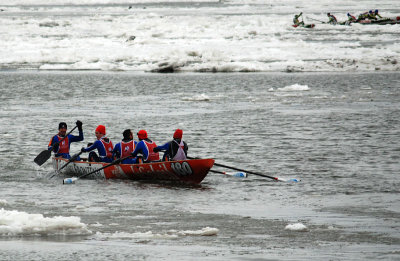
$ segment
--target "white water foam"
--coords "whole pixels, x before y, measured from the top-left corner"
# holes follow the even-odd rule
[[[285,230],[299,231],[303,232],[308,231],[308,229],[304,224],[300,223],[297,223],[293,224],[288,224],[285,228]]]
[[[7,206],[8,204],[8,202],[6,200],[0,199],[0,206]]]
[[[172,230],[169,232],[175,232],[179,235],[190,236],[214,236],[218,234],[219,230],[219,229],[216,228],[206,227],[200,230],[194,230],[176,231]]]
[[[88,235],[92,233],[89,229],[88,231],[86,224],[80,222],[80,218],[72,216],[70,217],[57,216],[53,217],[45,217],[41,214],[31,214],[14,210],[10,211],[2,208],[0,211],[0,237],[15,236],[40,236],[47,235],[45,236],[54,235]]]
[[[97,232],[96,237],[100,239],[119,238],[145,239],[173,239],[184,236],[213,236],[217,235],[219,231],[217,228],[206,227],[199,230],[188,230],[184,231],[176,230],[170,230],[164,233],[153,233],[152,231],[142,232],[129,233],[125,232],[105,233]]]
[[[282,87],[284,88],[278,88],[277,91],[287,92],[296,91],[308,91],[311,89],[308,86],[308,85],[293,84],[293,85]]]
[[[192,97],[185,97],[181,99],[184,101],[210,101],[210,97],[207,95],[203,93],[201,94],[199,94]]]

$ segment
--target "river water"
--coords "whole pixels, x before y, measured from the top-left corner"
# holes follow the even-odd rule
[[[0,156],[0,260],[369,260],[400,260],[400,229],[399,176],[400,134],[400,74],[395,72],[343,73],[156,74],[124,72],[68,72],[4,71],[0,74]],[[214,158],[218,163],[281,178],[299,178],[300,182],[279,182],[249,174],[248,178],[238,178],[210,173],[198,187],[128,181],[80,180],[71,185],[62,185],[62,177],[48,178],[53,174],[50,161],[39,167],[33,161],[36,155],[46,148],[51,136],[56,134],[59,121],[66,121],[70,130],[77,119],[83,122],[85,141],[71,145],[72,154],[95,139],[94,130],[98,124],[106,124],[108,137],[116,143],[120,140],[124,129],[146,129],[151,139],[160,144],[170,140],[174,130],[180,127],[188,144],[190,156]],[[231,171],[214,166],[215,170]]]

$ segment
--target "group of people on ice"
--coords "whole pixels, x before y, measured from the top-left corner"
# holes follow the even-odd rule
[[[381,20],[382,16],[379,14],[379,10],[374,10],[376,11],[368,10],[370,11],[359,14],[357,18],[349,13],[347,13],[347,21],[343,22],[338,22],[337,18],[332,14],[327,12],[328,22],[323,22],[321,23],[334,24],[332,25],[340,24],[344,24],[349,25],[352,23],[356,23],[366,19],[373,20],[377,20],[379,17]],[[293,19],[293,24],[296,26],[304,26],[304,22],[302,19],[300,22],[300,18],[302,15],[302,11],[300,14],[296,14]]]
[[[375,11],[370,10],[367,12],[365,12],[358,15],[358,18],[357,18],[349,13],[347,13],[347,21],[343,23],[345,23],[348,24],[356,22],[360,22],[360,21],[368,19],[371,20],[378,20],[376,19],[381,18],[383,17],[379,14],[379,10],[375,10]],[[338,22],[337,18],[333,15],[329,13],[327,13],[328,19],[329,19],[327,23],[330,24],[338,24]]]
[[[110,163],[117,159],[121,159],[123,164],[132,164],[160,161],[159,151],[165,151],[161,161],[178,160],[185,160],[187,156],[188,146],[182,139],[183,133],[182,129],[176,129],[173,135],[173,139],[161,146],[157,146],[155,142],[148,138],[147,130],[139,130],[137,133],[138,141],[134,140],[132,131],[129,129],[124,130],[122,140],[114,146],[112,142],[106,135],[106,127],[103,125],[98,125],[95,131],[96,140],[92,143],[89,143],[87,147],[83,147],[80,153],[89,152],[88,159],[89,162],[105,162]],[[84,141],[82,122],[78,120],[76,124],[79,132],[78,136],[67,134],[67,125],[64,121],[59,123],[58,133],[52,137],[48,145],[48,149],[53,151],[56,157],[71,159],[70,153],[70,143],[75,142]],[[78,154],[73,160],[80,160]]]

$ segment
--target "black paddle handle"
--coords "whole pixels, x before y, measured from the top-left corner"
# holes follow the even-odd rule
[[[221,171],[214,170],[210,169],[209,171],[215,173],[223,174],[226,175],[226,173]]]
[[[268,178],[278,181],[278,178],[270,176],[263,174],[258,173],[247,170],[237,168],[221,164],[217,163],[214,163],[215,166],[224,167],[230,169],[239,171],[243,172],[247,172],[247,173],[251,174]],[[198,158],[188,157],[186,158],[193,159],[200,159]]]
[[[224,165],[222,164],[214,163],[215,166],[218,166],[228,168],[239,171],[246,172],[250,174],[251,174],[255,175],[269,178],[277,181],[278,179],[278,178],[270,176],[263,174],[258,173],[247,170],[237,168],[229,166]]]

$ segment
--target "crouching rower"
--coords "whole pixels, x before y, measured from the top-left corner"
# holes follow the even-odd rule
[[[347,13],[348,21],[347,19],[348,23],[356,22],[356,20],[357,20],[355,16],[354,16],[349,13]]]
[[[149,162],[158,161],[160,160],[159,155],[159,153],[153,151],[153,149],[157,146],[156,143],[149,139],[148,136],[147,132],[144,130],[140,130],[137,134],[139,141],[131,155],[136,158],[139,153],[143,155],[143,162],[145,163]]]
[[[71,157],[69,153],[70,151],[70,145],[72,142],[76,142],[83,141],[84,139],[82,127],[82,122],[78,120],[76,123],[77,126],[79,131],[79,136],[77,136],[70,134],[66,136],[67,128],[67,124],[64,122],[60,122],[59,125],[59,130],[58,134],[52,137],[48,145],[48,149],[53,151],[55,153],[55,157],[60,157],[68,159],[72,158]],[[58,144],[53,146],[53,144],[55,144],[59,142],[60,141],[62,142]],[[77,161],[78,160],[80,160],[78,155]]]
[[[173,140],[168,142],[161,146],[158,146],[153,149],[154,152],[165,151],[165,152],[162,159],[163,161],[167,161],[172,160],[172,161],[181,160],[186,160],[187,158],[188,145],[182,140],[183,131],[181,129],[177,129],[174,133],[173,136]]]
[[[105,162],[110,163],[114,160],[112,160],[113,145],[110,139],[105,136],[106,134],[106,129],[104,125],[98,125],[95,131],[95,133],[97,140],[90,146],[86,148],[82,148],[80,152],[90,152],[89,155],[88,160],[91,162]],[[95,154],[97,153],[92,150],[95,150],[96,148],[99,154],[99,155]]]
[[[372,20],[377,20],[378,18],[382,19],[382,16],[380,15],[378,10],[376,10],[373,12],[372,13],[372,9],[369,14],[369,17],[368,18]]]

